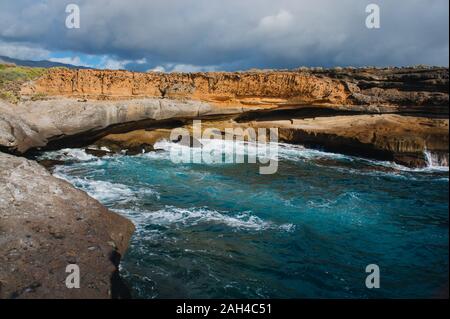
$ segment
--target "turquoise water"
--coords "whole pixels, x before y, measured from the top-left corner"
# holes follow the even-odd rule
[[[113,156],[100,159],[87,155],[81,150],[65,150],[49,153],[44,156],[69,159],[66,165],[56,167],[55,175],[68,180],[112,209],[131,219],[137,228],[128,251],[121,264],[121,271],[135,298],[370,298],[439,297],[448,292],[448,243],[449,237],[448,194],[449,188],[448,169],[410,170],[393,164],[310,150],[297,146],[279,144],[280,159],[277,174],[260,175],[256,164],[175,164],[170,161],[169,150],[133,156]],[[365,285],[367,264],[378,264],[381,274],[381,288],[369,290]]]

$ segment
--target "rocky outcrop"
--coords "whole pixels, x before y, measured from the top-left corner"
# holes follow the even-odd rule
[[[42,145],[42,141],[36,127],[29,123],[21,117],[15,114],[15,108],[13,105],[0,100],[0,150],[11,151],[17,150],[20,151],[26,150],[36,145]]]
[[[54,99],[43,101],[29,101],[15,105],[11,105],[4,102],[0,105],[0,149],[13,153],[24,153],[29,150],[47,146],[52,147],[86,144],[101,137],[108,132],[120,132],[155,126],[173,125],[192,118],[205,117],[238,113],[242,113],[242,108],[238,107],[222,110],[216,106],[196,101],[184,101],[165,99],[148,98],[144,99],[113,101],[89,101],[85,102],[72,99]]]
[[[296,71],[275,71],[191,73],[136,73],[125,71],[83,70],[53,69],[36,81],[27,85],[22,88],[22,95],[31,96],[38,94],[53,96],[66,96],[93,99],[124,99],[150,97],[197,100],[221,106],[222,108],[239,106],[244,108],[254,106],[261,108],[300,107],[304,105],[327,106],[337,109],[359,111],[370,113],[406,112],[448,115],[448,89],[449,81],[448,68],[390,68],[382,69],[368,68],[300,69]]]
[[[406,68],[366,69],[337,68],[329,70],[305,69],[293,71],[195,73],[191,74],[136,73],[124,71],[80,70],[52,69],[37,80],[22,87],[22,101],[16,105],[0,104],[0,149],[14,153],[22,153],[43,147],[56,148],[63,146],[84,146],[102,139],[98,144],[118,148],[123,145],[131,153],[153,149],[149,141],[149,133],[141,134],[134,133],[132,140],[107,135],[125,133],[131,131],[182,126],[194,118],[209,119],[234,119],[242,124],[255,121],[287,120],[291,121],[306,119],[314,120],[314,129],[305,130],[292,127],[286,141],[324,147],[346,153],[392,160],[410,166],[423,166],[425,150],[436,151],[440,158],[448,157],[448,146],[443,146],[443,142],[448,141],[448,68]],[[46,100],[29,100],[34,94],[46,95]],[[382,115],[375,123],[371,117],[355,117],[370,114]],[[385,117],[389,114],[396,114],[404,117]],[[443,122],[424,120],[440,118]],[[355,121],[360,124],[356,130]]]
[[[124,99],[150,97],[181,99],[188,99],[216,104],[225,107],[250,107],[256,105],[260,107],[276,107],[284,105],[313,104],[344,104],[349,94],[342,82],[326,78],[319,78],[313,75],[294,72],[269,72],[265,73],[255,72],[229,73],[225,72],[205,73],[136,73],[125,71],[93,70],[78,70],[56,69],[49,72],[36,81],[22,88],[22,95],[44,94],[51,96],[59,96],[82,97],[92,99]]]
[[[336,68],[329,70],[314,71],[313,74],[321,78],[329,78],[339,80],[345,85],[346,89],[350,92],[349,99],[351,104],[364,105],[373,105],[382,112],[395,111],[404,113],[408,112],[413,113],[421,113],[429,115],[446,115],[448,118],[449,92],[449,75],[448,68],[410,67],[405,68],[387,68],[383,69],[373,68],[364,68],[360,69],[348,68]]]
[[[263,123],[258,123],[259,126],[272,126],[279,127],[279,139],[285,142],[320,148],[334,152],[360,156],[395,162],[410,167],[423,167],[428,165],[425,150],[431,154],[436,154],[440,159],[439,164],[448,165],[449,121],[441,119],[432,119],[393,115],[360,115],[356,116],[340,116],[328,118],[319,118]]]
[[[108,210],[81,190],[77,190],[67,182],[54,177],[38,164],[27,159],[0,153],[0,298],[104,298],[119,297],[125,295],[117,275],[117,268],[120,257],[125,251],[134,228],[130,221]],[[67,275],[66,266],[70,264],[78,264],[81,277],[80,288],[68,289],[65,283]]]
[[[117,153],[124,152],[129,155],[134,155],[155,150],[154,145],[157,142],[164,139],[169,140],[171,129],[163,129],[147,130],[143,129],[141,130],[135,130],[126,133],[110,134],[100,139],[95,141],[93,146],[98,149],[105,148],[112,152]]]

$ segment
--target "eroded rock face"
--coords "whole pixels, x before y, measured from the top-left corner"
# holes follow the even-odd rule
[[[82,191],[76,189],[65,181],[55,178],[37,163],[22,158],[0,153],[0,298],[110,298],[119,296],[116,271],[120,258],[125,252],[134,227],[130,221],[110,211]],[[81,281],[79,289],[68,289],[65,284],[67,273],[65,272],[67,264],[76,264],[80,267]]]
[[[243,112],[241,108],[223,110],[215,106],[197,101],[183,101],[151,98],[119,101],[93,101],[81,102],[75,99],[55,99],[43,101],[30,101],[16,105],[4,103],[0,107],[0,148],[13,153],[23,153],[31,149],[42,147],[50,144],[54,141],[60,140],[63,145],[72,137],[71,141],[86,144],[85,139],[93,140],[102,136],[104,129],[123,131],[147,127],[155,123],[180,119],[184,120],[204,116],[213,116],[219,114],[231,114]]]
[[[150,97],[181,98],[204,101],[221,105],[248,106],[256,105],[270,107],[285,104],[306,104],[310,103],[333,104],[344,104],[349,94],[344,85],[339,81],[327,78],[320,78],[310,74],[295,72],[252,72],[230,73],[225,72],[203,73],[135,73],[126,71],[54,69],[38,80],[22,89],[24,95],[42,94],[54,96],[79,96],[100,99],[118,99]]]
[[[165,129],[147,130],[141,129],[143,130],[135,130],[130,132],[118,134],[110,134],[94,142],[94,146],[98,148],[105,147],[112,152],[117,153],[125,152],[130,155],[138,154],[155,150],[154,145],[157,141],[165,139],[170,140],[170,129]]]
[[[21,152],[25,151],[31,147],[44,146],[45,142],[41,139],[37,127],[29,123],[21,117],[16,114],[14,106],[0,100],[0,150],[16,151]]]
[[[384,112],[395,109],[399,112],[424,113],[434,115],[442,114],[448,116],[449,94],[449,73],[448,68],[408,67],[404,68],[392,68],[378,69],[374,68],[358,69],[347,68],[318,71],[313,72],[316,76],[335,79],[339,79],[350,92],[349,99],[351,104],[364,105],[372,105]]]
[[[314,129],[305,121],[306,129],[290,128],[291,138],[286,134],[286,140],[302,144],[325,146],[337,152],[354,152],[358,155],[389,159],[410,166],[423,166],[425,162],[423,155],[426,150],[434,150],[439,158],[448,158],[448,135],[449,83],[448,68],[421,68],[351,69],[304,69],[296,71],[237,72],[233,73],[222,72],[185,74],[179,73],[136,73],[124,71],[82,70],[53,69],[33,83],[28,84],[21,89],[25,102],[12,106],[0,105],[0,150],[19,153],[42,147],[56,148],[64,146],[85,146],[100,140],[98,144],[115,148],[125,147],[133,153],[151,149],[149,133],[135,133],[125,136],[116,135],[138,130],[148,130],[176,125],[183,126],[193,119],[234,118],[244,123],[262,115],[257,112],[303,112],[291,115],[288,120],[314,120]],[[45,95],[49,99],[42,101],[26,101],[33,94]],[[371,117],[355,117],[370,114],[380,114],[375,123]],[[432,119],[442,118],[444,125],[438,125]],[[388,117],[393,114],[403,115],[403,118]],[[282,113],[278,118],[286,118],[286,113]],[[339,117],[344,115],[348,117],[344,120]],[[272,118],[272,127],[277,122]]]
[[[223,107],[232,106],[267,108],[308,105],[327,105],[339,109],[364,110],[368,112],[421,112],[437,114],[448,114],[448,93],[449,77],[448,68],[388,68],[384,69],[366,68],[340,68],[320,70],[312,69],[293,71],[183,73],[135,73],[126,71],[54,69],[36,81],[22,88],[22,95],[42,94],[56,96],[87,97],[93,99],[123,99],[149,97],[161,97],[179,99],[188,99],[207,102]]]
[[[422,167],[428,165],[425,151],[441,156],[440,165],[448,165],[449,119],[432,119],[395,115],[360,115],[358,116],[340,116],[329,118],[321,118],[294,120],[290,122],[270,123],[259,123],[259,125],[274,125],[280,127],[279,132],[281,140],[286,142],[324,148],[330,151],[391,161],[410,167]]]

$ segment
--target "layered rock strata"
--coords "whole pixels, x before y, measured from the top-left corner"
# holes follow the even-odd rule
[[[448,68],[418,68],[356,69],[352,68],[318,69],[303,69],[288,71],[195,73],[191,74],[175,73],[136,73],[125,71],[79,70],[53,69],[37,80],[22,86],[23,101],[16,106],[12,115],[10,106],[1,106],[0,128],[4,133],[0,134],[0,148],[21,153],[41,147],[58,147],[62,144],[72,143],[87,144],[101,138],[110,133],[125,133],[132,130],[180,126],[195,118],[210,119],[234,119],[242,124],[261,121],[290,120],[291,126],[283,125],[282,137],[287,141],[315,146],[351,154],[391,160],[413,167],[425,165],[424,152],[435,152],[444,162],[448,155],[448,111],[449,107],[448,84]],[[29,101],[35,93],[48,98],[43,101]],[[296,120],[308,120],[303,128],[293,124]],[[139,142],[136,138],[130,147],[139,149]],[[142,141],[143,149],[150,149],[147,142]],[[361,115],[377,114],[377,119]],[[389,116],[393,114],[404,116]]]

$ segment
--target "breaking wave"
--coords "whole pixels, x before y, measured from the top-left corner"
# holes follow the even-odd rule
[[[65,148],[67,149],[63,149],[55,151],[51,151],[43,153],[42,155],[37,158],[41,160],[44,159],[51,159],[67,161],[86,161],[97,160],[98,158],[92,155],[86,153],[84,149],[74,148]]]
[[[138,225],[142,225],[153,224],[163,226],[173,225],[177,227],[194,226],[202,224],[207,224],[211,225],[216,224],[224,225],[232,228],[236,230],[251,230],[255,231],[272,230],[280,230],[290,232],[295,231],[295,225],[291,224],[277,224],[273,222],[264,220],[247,212],[230,215],[225,212],[221,212],[204,208],[181,208],[170,206],[164,207],[166,208],[154,211],[118,210],[123,214],[132,219]]]
[[[99,180],[95,180],[85,177],[81,177],[71,176],[62,169],[58,167],[53,174],[54,176],[67,181],[76,187],[84,191],[97,200],[106,205],[121,203],[122,204],[134,201],[138,201],[141,196],[152,195],[159,199],[159,193],[148,187],[139,188],[135,190],[123,184]]]

